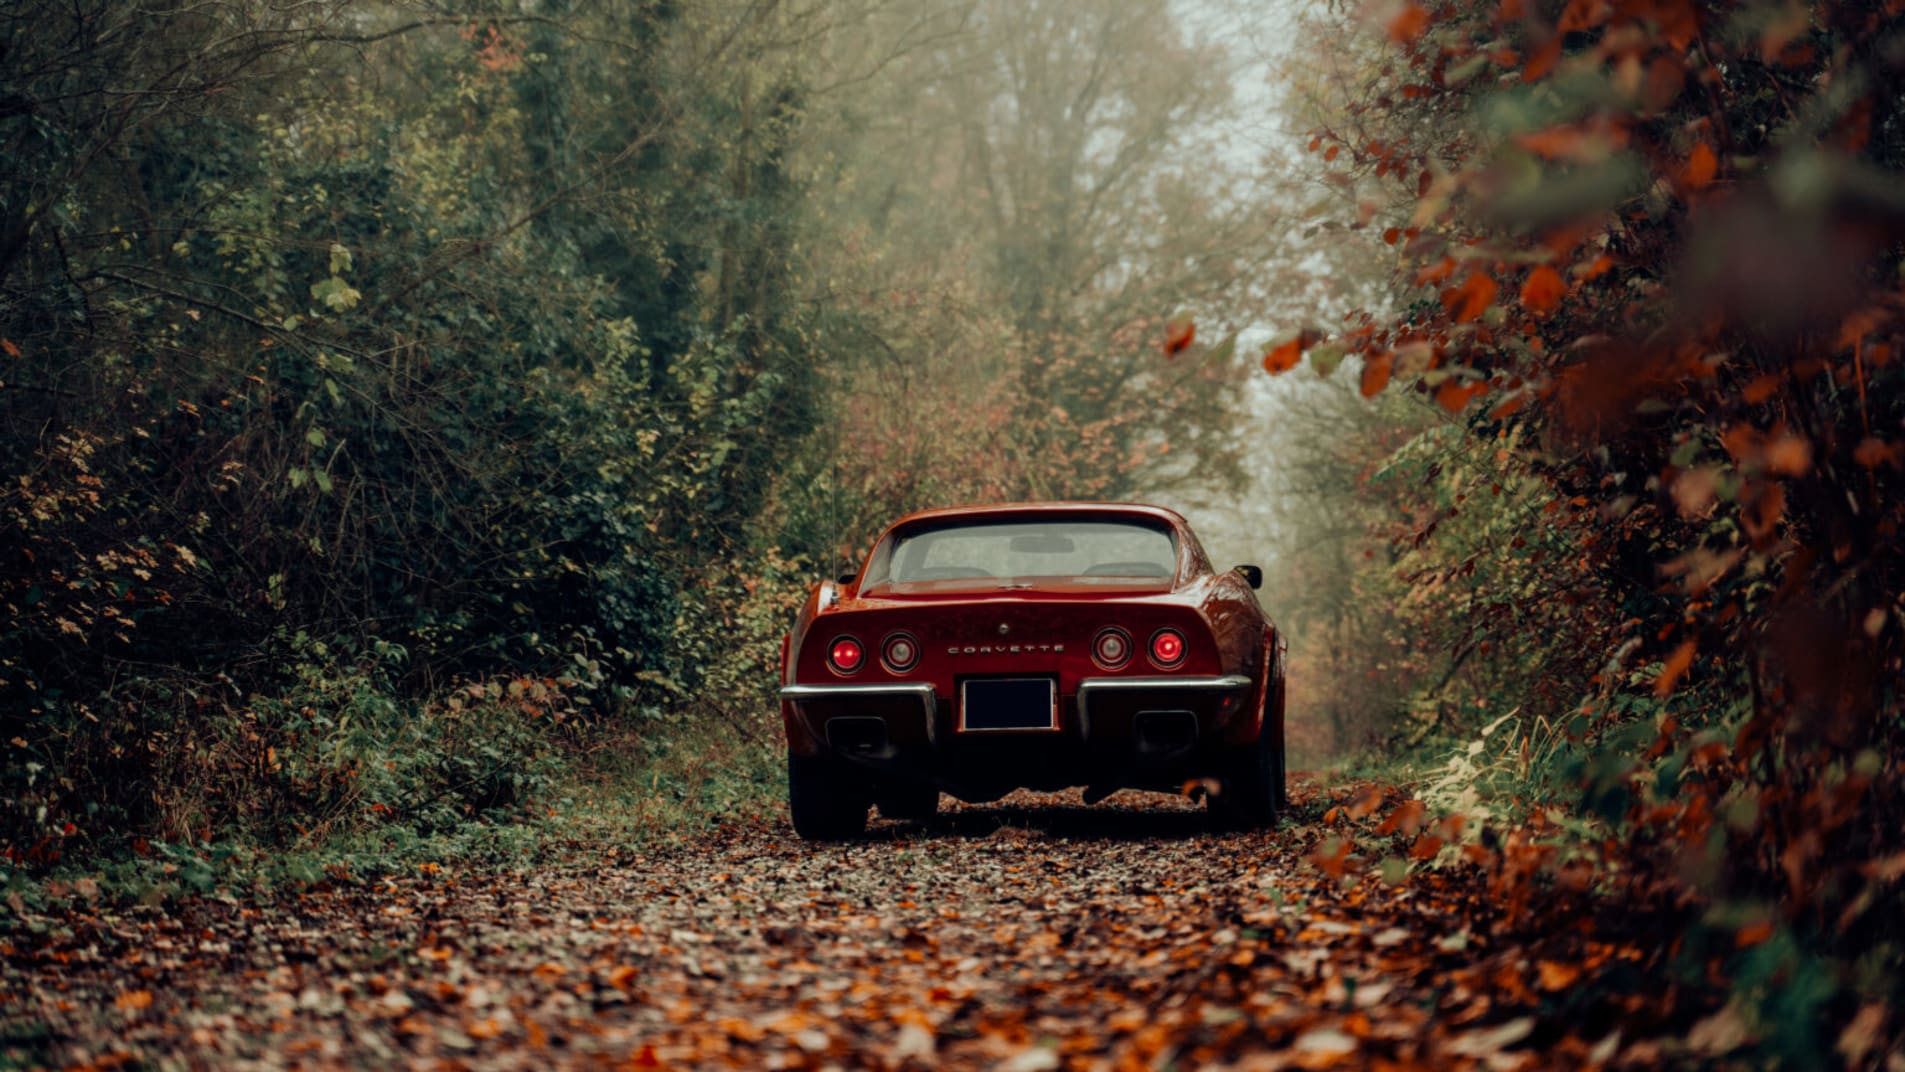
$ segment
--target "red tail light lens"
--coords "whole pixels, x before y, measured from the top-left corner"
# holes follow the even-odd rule
[[[1154,634],[1150,643],[1150,654],[1152,662],[1161,668],[1172,667],[1182,662],[1186,653],[1186,644],[1181,634],[1172,629],[1163,629]]]
[[[830,646],[828,655],[831,668],[840,673],[853,673],[859,669],[864,659],[864,649],[856,638],[842,636],[834,640]]]
[[[1132,655],[1133,645],[1128,634],[1116,627],[1109,627],[1099,632],[1093,642],[1092,652],[1094,660],[1100,667],[1110,670],[1118,669],[1128,662]]]
[[[918,642],[911,634],[901,633],[892,633],[883,640],[882,653],[883,659],[889,670],[899,673],[907,671],[917,664],[921,650]]]

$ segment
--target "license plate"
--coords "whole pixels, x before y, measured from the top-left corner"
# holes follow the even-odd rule
[[[967,732],[1026,730],[1057,730],[1057,701],[1056,680],[1049,678],[969,680],[962,684],[960,730]]]

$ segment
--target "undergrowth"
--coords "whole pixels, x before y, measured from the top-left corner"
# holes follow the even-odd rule
[[[768,823],[785,791],[782,750],[767,718],[751,723],[681,716],[659,725],[641,719],[616,732],[597,734],[586,749],[569,743],[514,754],[520,762],[506,773],[492,763],[514,737],[479,728],[456,754],[411,752],[384,774],[424,764],[433,775],[407,784],[411,795],[432,782],[482,791],[509,805],[472,809],[459,816],[438,801],[426,808],[389,811],[379,823],[329,824],[289,846],[277,846],[245,829],[215,840],[137,840],[38,869],[0,860],[0,891],[17,916],[69,904],[160,904],[190,896],[265,896],[419,872],[434,874],[464,869],[506,870],[595,858],[605,861],[679,845],[722,825]],[[495,793],[502,785],[534,792],[523,799]],[[353,713],[378,701],[353,698]]]

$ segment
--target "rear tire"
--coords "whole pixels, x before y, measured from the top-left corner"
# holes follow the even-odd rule
[[[939,790],[936,784],[929,782],[907,782],[888,784],[875,794],[875,801],[882,818],[901,821],[926,822],[938,814]]]
[[[824,756],[810,757],[790,753],[788,769],[788,804],[795,832],[804,840],[847,840],[861,835],[866,827],[870,799],[865,779],[845,764]]]
[[[1286,800],[1283,741],[1266,720],[1257,740],[1235,759],[1221,780],[1221,791],[1209,799],[1210,815],[1217,824],[1226,829],[1255,830],[1274,826]]]

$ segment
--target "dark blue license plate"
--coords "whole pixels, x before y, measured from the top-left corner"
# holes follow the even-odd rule
[[[1057,683],[1053,678],[970,679],[962,684],[960,730],[968,732],[1015,730],[1057,730]]]

